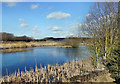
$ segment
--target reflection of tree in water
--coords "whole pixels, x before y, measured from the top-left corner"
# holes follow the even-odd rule
[[[65,56],[66,56],[71,59],[76,59],[76,58],[80,59],[84,59],[88,57],[89,55],[89,53],[87,47],[85,45],[81,45],[81,46],[78,47],[80,48],[65,48],[64,51]]]

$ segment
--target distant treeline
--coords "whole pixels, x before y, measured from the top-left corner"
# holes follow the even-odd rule
[[[1,41],[24,41],[29,42],[34,40],[30,37],[24,36],[19,36],[19,37],[12,35],[14,34],[4,32],[2,33],[0,33]]]
[[[61,38],[55,38],[51,37],[47,37],[43,39],[36,39],[33,41],[59,41],[72,40],[76,40],[82,42],[89,42],[89,40],[93,40],[93,38],[83,37],[73,37]]]
[[[35,39],[35,41],[62,41],[66,38],[57,38],[49,37],[45,37],[47,38],[39,39]]]
[[[34,39],[30,37],[25,36],[21,36],[17,37],[19,36],[14,36],[13,34],[4,32],[2,33],[0,33],[1,42],[2,41],[23,41],[27,42],[34,41],[63,41],[67,39],[68,40],[72,40],[70,39],[75,40],[77,40],[81,42],[87,42],[88,40],[92,40],[92,38],[82,37],[72,37],[62,38],[58,38],[48,37],[41,39]]]

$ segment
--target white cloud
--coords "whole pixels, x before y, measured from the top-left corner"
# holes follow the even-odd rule
[[[37,25],[35,25],[32,30],[33,30],[34,34],[38,34],[40,32],[40,28],[39,30]]]
[[[87,14],[86,17],[90,17],[91,15],[92,14]]]
[[[61,31],[59,32],[54,32],[52,33],[56,35],[55,36],[63,38],[61,37],[74,37],[74,34],[68,31]]]
[[[61,31],[54,31],[53,34],[61,34],[63,32]]]
[[[75,35],[71,33],[68,33],[66,37],[75,37]]]
[[[86,24],[82,24],[78,23],[78,24],[69,25],[71,26],[69,30],[68,29],[69,33],[68,36],[72,36],[79,37],[83,36],[84,37],[85,36],[84,32],[86,31]]]
[[[21,29],[22,28],[25,28],[29,26],[29,24],[25,24],[24,23],[20,24]]]
[[[36,24],[33,28],[36,29],[34,28],[38,28],[38,26]]]
[[[58,26],[49,26],[48,29],[54,31],[62,31],[62,29]]]
[[[71,14],[62,12],[55,12],[51,13],[45,18],[50,19],[58,19],[58,20],[67,18],[71,16]]]
[[[31,9],[35,9],[38,8],[39,4],[32,4],[31,7]]]
[[[63,31],[54,31],[53,34],[54,37],[60,38],[65,37],[65,35]]]
[[[24,22],[24,19],[23,18],[19,18],[18,21],[20,22]]]
[[[80,23],[76,24],[75,24],[71,26],[72,31],[73,30],[80,29],[82,24],[78,24]]]
[[[16,3],[14,2],[8,2],[6,3],[8,7],[12,7],[16,6]]]

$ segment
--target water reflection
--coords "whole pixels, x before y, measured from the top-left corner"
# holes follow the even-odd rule
[[[7,74],[6,70],[7,68],[8,74],[9,74],[14,72],[18,70],[18,68],[23,71],[24,71],[24,70],[26,66],[27,70],[30,70],[30,67],[36,68],[35,67],[36,64],[39,68],[40,67],[40,63],[44,68],[44,66],[49,64],[51,65],[55,65],[56,63],[61,64],[63,64],[65,62],[72,61],[72,60],[77,58],[78,59],[85,59],[89,56],[86,56],[89,54],[87,49],[85,45],[82,45],[78,48],[65,48],[49,47],[36,47],[32,49],[34,50],[30,51],[23,52],[9,53],[3,53],[2,64],[2,70],[3,75],[6,75]]]
[[[87,47],[83,45],[82,45],[80,46],[78,47],[80,48],[64,48],[58,49],[60,48],[56,49],[60,52],[63,52],[66,57],[73,59],[79,58],[80,59],[84,59],[88,58],[89,54],[90,54]]]

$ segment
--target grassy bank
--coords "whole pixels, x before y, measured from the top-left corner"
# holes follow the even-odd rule
[[[1,43],[0,48],[2,49],[6,49],[19,48],[28,48],[33,47],[46,46],[56,46],[61,45],[61,42],[47,41],[43,42],[5,42]]]
[[[30,51],[34,49],[31,49],[21,48],[18,48],[14,49],[2,49],[1,48],[0,53],[8,53],[21,52]]]
[[[63,41],[42,41],[40,42],[2,42],[0,46],[0,49],[8,49],[21,48],[29,48],[34,47],[47,46],[54,46],[62,48],[72,48],[73,46],[68,43],[64,44],[66,43]],[[91,44],[85,43],[79,43],[80,45],[89,45]],[[69,45],[68,46],[68,44],[69,44]],[[78,44],[78,43],[77,43],[77,44]]]
[[[65,63],[62,65],[60,65],[56,64],[56,66],[52,66],[50,65],[46,66],[43,68],[44,67],[38,68],[37,69],[37,65],[34,71],[33,69],[29,71],[26,70],[26,68],[25,68],[25,72],[22,71],[21,73],[18,69],[18,72],[11,75],[5,76],[0,79],[1,82],[15,82],[13,83],[18,82],[75,82],[75,81],[79,82],[83,82],[87,81],[87,82],[92,78],[98,75],[99,74],[95,72],[90,60],[81,60],[77,61],[79,60],[74,61],[73,59],[73,61],[69,63]],[[89,77],[87,78],[87,80],[85,76]],[[111,80],[106,81],[108,82]],[[105,80],[101,81],[104,82],[104,81]],[[101,72],[100,73],[101,75]],[[84,80],[81,80],[82,79]]]

